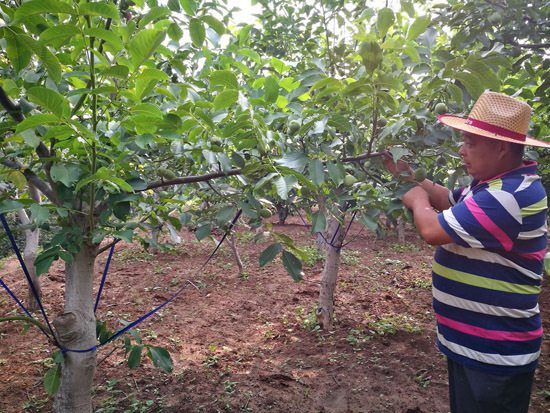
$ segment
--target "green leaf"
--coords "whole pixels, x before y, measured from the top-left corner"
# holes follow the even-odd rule
[[[260,268],[264,266],[268,263],[274,260],[279,253],[282,249],[282,245],[279,243],[273,243],[268,247],[260,254],[259,261]]]
[[[59,93],[51,89],[39,86],[29,88],[27,92],[28,100],[42,107],[43,111],[47,111],[59,118],[63,117],[64,109],[69,107],[68,101]]]
[[[260,55],[255,51],[251,49],[247,48],[243,48],[239,50],[238,54],[244,56],[248,57],[254,61],[255,62],[259,64],[261,61]]]
[[[216,96],[213,103],[214,105],[214,110],[224,109],[233,105],[237,102],[238,98],[238,90],[225,90]]]
[[[20,133],[20,134],[27,145],[28,145],[35,149],[38,147],[41,142],[41,140],[32,129],[28,129],[24,131]]]
[[[202,21],[209,25],[209,27],[213,29],[220,36],[226,33],[226,28],[223,23],[214,17],[209,15],[206,15],[201,17]]]
[[[39,204],[32,204],[30,207],[31,214],[33,220],[36,225],[40,225],[48,220],[50,216],[50,212],[49,208],[46,207]]]
[[[235,217],[237,210],[237,208],[233,206],[229,205],[222,208],[218,211],[217,212],[215,216],[216,221],[221,225],[231,221]]]
[[[218,70],[210,74],[209,78],[211,85],[220,85],[226,88],[239,89],[238,81],[236,75],[232,72],[228,70]]]
[[[352,128],[352,126],[347,117],[339,114],[332,114],[328,120],[328,124],[333,127],[337,130],[343,132],[351,132]]]
[[[291,68],[293,66],[287,65],[282,61],[281,60],[274,57],[272,58],[271,59],[271,64],[276,71],[280,74],[282,74]]]
[[[163,71],[158,69],[150,68],[146,68],[135,78],[138,80],[153,80],[166,81],[170,81],[170,77]]]
[[[129,74],[129,69],[127,66],[121,65],[114,65],[104,70],[100,73],[100,76],[104,78],[112,78],[127,79]]]
[[[163,113],[160,108],[156,105],[152,103],[143,103],[133,107],[130,112],[135,115],[142,114],[147,116],[147,118],[152,118],[150,117],[158,118],[157,121],[163,118]],[[138,122],[138,119],[134,118],[135,121]]]
[[[325,174],[323,165],[321,161],[317,159],[310,160],[309,171],[310,178],[312,181],[316,186],[320,186],[324,183],[325,179]]]
[[[50,395],[54,395],[58,390],[60,385],[61,369],[61,364],[56,364],[49,369],[46,373],[44,377],[44,384],[46,393]]]
[[[485,89],[490,89],[497,92],[500,91],[501,82],[495,73],[487,64],[482,61],[477,60],[469,61],[462,67],[468,70],[477,76],[481,81]]]
[[[485,88],[482,82],[479,77],[473,74],[466,72],[458,72],[454,74],[454,78],[462,83],[468,91],[475,101],[485,90]]]
[[[171,15],[171,11],[170,8],[157,6],[158,7],[152,7],[149,12],[142,17],[139,22],[138,27],[139,30],[143,29],[147,24],[154,21]]]
[[[329,175],[331,179],[336,186],[340,186],[343,183],[345,175],[345,171],[341,164],[337,164],[332,161],[328,161],[330,162],[327,162],[327,167]]]
[[[203,21],[199,19],[192,18],[189,23],[189,34],[192,42],[195,47],[200,48],[204,42],[206,36],[206,32]]]
[[[421,34],[425,32],[429,25],[431,21],[431,17],[429,15],[425,15],[417,18],[409,28],[407,35],[407,40],[414,40]]]
[[[407,149],[398,147],[392,147],[390,150],[393,160],[395,163],[404,156],[410,153],[409,152]]]
[[[30,0],[32,1],[25,2],[20,5],[15,12],[14,17],[15,21],[27,19],[32,15],[38,14],[51,13],[58,13],[75,14],[75,10],[68,4],[64,2],[55,0]]]
[[[53,115],[47,114],[35,114],[35,115],[28,117],[20,123],[18,124],[16,129],[16,133],[20,133],[25,130],[31,128],[42,125],[46,125],[60,122],[59,118]]]
[[[275,103],[279,94],[279,85],[277,80],[275,76],[270,76],[265,79],[264,86],[265,94],[264,98],[266,103]]]
[[[104,179],[105,181],[110,183],[122,190],[125,191],[129,192],[133,192],[133,188],[124,180],[120,178],[116,177],[110,177]]]
[[[417,49],[413,46],[411,45],[407,45],[403,47],[403,52],[409,56],[415,63],[421,63],[421,59]]]
[[[245,215],[253,219],[258,219],[259,216],[257,212],[253,209],[251,207],[248,203],[242,201],[238,201],[238,204],[240,208],[241,208]]]
[[[119,21],[119,13],[118,9],[114,3],[111,3],[102,1],[100,2],[88,2],[80,3],[78,7],[78,14],[81,15],[98,16],[102,17],[109,18],[117,22]]]
[[[132,229],[128,229],[119,232],[115,234],[116,238],[118,238],[129,243],[132,243],[132,240],[134,232]]]
[[[130,202],[117,202],[113,207],[113,215],[117,218],[122,221],[126,221],[128,217],[130,214],[130,206],[131,206]]]
[[[282,259],[284,267],[291,276],[295,282],[300,282],[302,279],[302,264],[295,255],[290,252],[286,250],[283,250]]]
[[[32,55],[31,50],[20,40],[18,36],[7,29],[4,29],[4,38],[6,42],[6,52],[9,59],[16,73],[18,73],[22,70],[29,65]]]
[[[275,182],[277,193],[281,199],[286,200],[288,197],[288,193],[291,188],[288,187],[284,176],[279,176],[281,177],[277,178]]]
[[[62,72],[60,63],[58,59],[51,51],[38,41],[34,39],[27,35],[18,35],[18,39],[29,49],[36,55],[47,70],[49,75],[55,82],[59,83],[61,79]]]
[[[319,210],[318,210],[313,213],[312,214],[312,224],[311,233],[313,234],[321,232],[325,232],[327,224],[326,218],[323,212]]]
[[[285,166],[299,172],[302,172],[310,158],[303,152],[288,152],[282,159],[276,160],[276,163],[280,165]]]
[[[34,263],[36,270],[38,276],[42,274],[47,273],[53,262],[59,258],[59,247],[55,247],[51,249],[43,252],[44,253],[39,254]]]
[[[168,26],[167,33],[171,40],[175,42],[179,42],[179,41],[183,36],[183,31],[180,26],[176,23],[172,23]]]
[[[128,50],[132,58],[132,62],[134,66],[135,70],[148,59],[154,53],[164,40],[166,36],[166,32],[153,29],[146,29],[137,33],[128,44]]]
[[[139,366],[141,362],[142,352],[144,346],[139,344],[132,346],[130,353],[130,354],[128,358],[128,368],[133,369]]]
[[[107,30],[100,28],[89,28],[84,31],[84,35],[100,39],[108,43],[114,47],[116,52],[118,52],[124,49],[124,45],[122,41],[119,36],[112,31]]]
[[[402,10],[406,12],[409,16],[409,17],[413,18],[415,16],[415,12],[414,7],[412,2],[407,0],[401,0],[400,2]]]
[[[377,232],[378,226],[377,222],[373,220],[370,216],[365,213],[361,213],[361,215],[360,222],[361,222],[369,229],[373,232]]]
[[[5,214],[11,212],[15,212],[23,208],[23,204],[21,202],[13,200],[5,200],[1,202],[0,203],[0,213]]]
[[[81,33],[77,26],[69,24],[62,24],[60,25],[56,25],[48,28],[41,33],[39,38],[40,42],[44,44],[57,43],[61,43]]]
[[[389,29],[393,24],[395,20],[395,16],[393,11],[389,8],[381,8],[378,13],[377,26],[379,33],[379,37],[382,38],[386,35]]]
[[[454,84],[450,83],[446,86],[449,91],[453,100],[459,104],[462,104],[463,100],[463,94],[462,89]]]
[[[156,367],[160,367],[162,369],[167,373],[171,373],[174,367],[173,362],[169,353],[166,349],[159,347],[153,346],[149,348],[148,356]]]
[[[200,241],[205,238],[209,236],[210,236],[212,229],[211,224],[207,224],[200,227],[195,231],[195,235],[198,241]]]
[[[187,15],[192,16],[196,13],[197,7],[196,2],[193,0],[180,0],[180,3]]]

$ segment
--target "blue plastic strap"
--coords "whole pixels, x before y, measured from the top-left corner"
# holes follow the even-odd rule
[[[46,323],[55,342],[55,335],[53,329],[50,324],[48,318],[42,305],[41,301],[34,285],[31,279],[30,275],[14,239],[13,235],[6,221],[3,213],[0,213],[0,220],[1,220],[7,235],[14,250],[17,256],[24,273],[26,277],[34,297],[36,300]]]
[[[182,291],[192,284],[192,282],[188,280],[174,295],[162,304],[137,320],[128,325],[114,334],[105,341],[91,348],[83,350],[62,349],[62,353],[64,354],[68,352],[83,353],[95,351],[100,347],[115,339],[154,314],[180,295]],[[222,244],[242,213],[242,209],[240,209],[232,221],[227,232],[225,232],[222,238],[214,250],[210,255],[205,263],[201,267],[199,271],[204,268],[214,255]],[[105,278],[105,275],[110,262],[114,246],[113,244],[107,263],[103,278]],[[96,308],[99,298],[99,293],[96,302]],[[104,281],[102,280],[102,286]]]
[[[226,231],[222,237],[222,238],[214,250],[203,265],[200,267],[199,271],[200,271],[205,267],[215,254],[227,237],[227,236],[231,231],[231,230],[239,218],[243,211],[240,209],[232,221],[229,227],[228,231]],[[248,202],[248,200],[245,201]]]
[[[110,250],[109,254],[103,274],[99,288],[97,295],[96,300],[94,307],[94,313],[96,312],[100,299],[101,295],[104,285],[108,271],[113,254],[116,243],[114,241],[113,244]]]
[[[95,346],[88,349],[82,350],[62,349],[63,354],[68,352],[83,353],[95,351],[100,347],[104,345],[117,338],[132,328],[145,320],[154,314],[180,295],[182,291],[192,284],[192,282],[188,280],[174,295],[162,304],[151,311],[137,320],[128,325],[122,329],[115,333],[103,342]]]
[[[23,305],[20,301],[15,295],[1,279],[0,278],[0,283],[2,286],[15,301],[19,306],[27,315],[29,318],[34,319],[33,317]],[[40,329],[46,336],[49,340],[51,338],[47,331],[46,331],[41,328]]]

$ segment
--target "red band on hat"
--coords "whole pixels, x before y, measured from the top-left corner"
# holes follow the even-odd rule
[[[526,135],[519,133],[497,126],[478,120],[472,118],[468,118],[465,120],[465,124],[473,126],[488,132],[494,133],[498,135],[519,141],[525,142],[526,138]]]

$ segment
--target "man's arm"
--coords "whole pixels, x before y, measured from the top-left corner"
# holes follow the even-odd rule
[[[435,184],[430,180],[424,179],[423,181],[418,183],[429,195],[429,202],[432,207],[439,211],[443,211],[451,207],[449,200],[449,190],[441,185]],[[404,181],[413,181],[414,172],[407,163],[401,160],[395,163],[392,157],[387,155],[382,158],[383,164],[389,172],[399,177]]]
[[[416,186],[406,193],[403,198],[403,202],[413,213],[414,221],[418,231],[422,238],[430,245],[442,245],[455,242],[443,228],[439,222],[437,213],[433,210],[428,193],[424,190],[422,186]],[[449,208],[450,204],[447,198],[447,203]],[[430,185],[433,186],[430,181]]]

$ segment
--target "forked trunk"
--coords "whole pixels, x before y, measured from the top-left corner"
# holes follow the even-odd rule
[[[75,256],[72,264],[66,264],[65,312],[54,320],[54,324],[60,345],[64,348],[72,350],[87,350],[93,348],[96,344],[96,333],[95,317],[93,309],[93,282],[94,264],[97,253],[97,247],[84,246],[80,252]],[[92,405],[91,392],[96,362],[96,351],[80,352],[69,351],[65,354],[62,366],[60,387],[55,396],[54,407],[56,413],[92,413]]]
[[[321,280],[321,285],[318,306],[316,312],[317,323],[323,331],[328,331],[333,328],[334,310],[334,294],[336,286],[340,260],[340,248],[342,245],[345,237],[345,233],[344,229],[338,226],[338,220],[330,215],[328,218],[327,235],[326,239],[332,242],[332,246],[326,245],[326,258]],[[334,238],[334,233],[338,230],[338,234]]]

